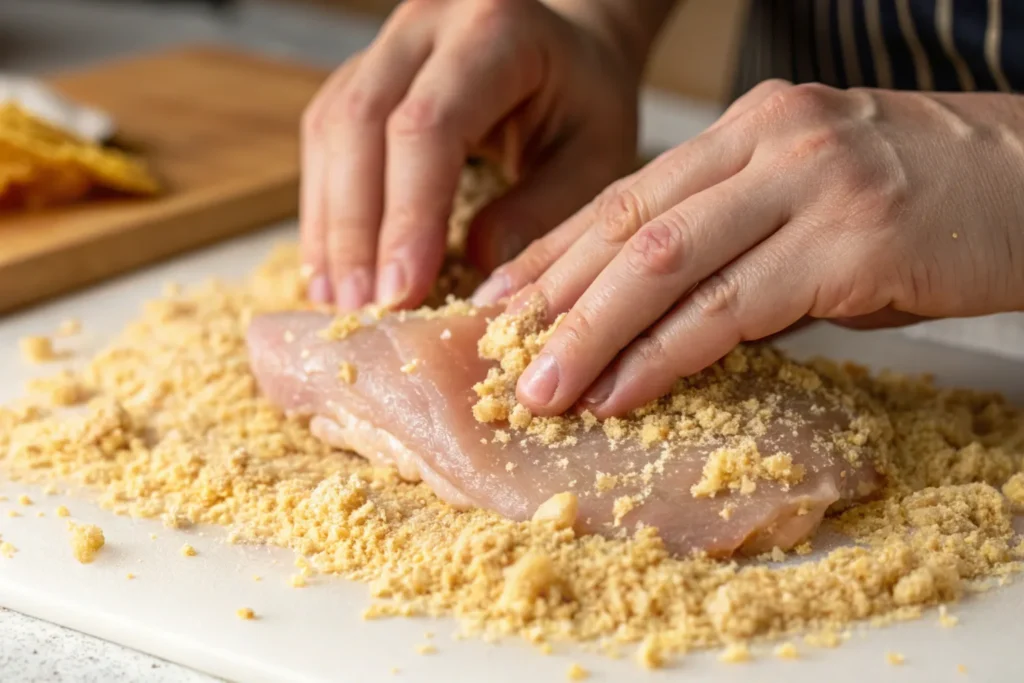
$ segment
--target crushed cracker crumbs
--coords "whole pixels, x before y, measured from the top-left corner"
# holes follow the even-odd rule
[[[307,419],[286,416],[261,397],[249,367],[245,338],[248,321],[260,313],[307,307],[295,246],[282,246],[243,284],[212,282],[189,288],[170,288],[82,369],[32,384],[34,397],[58,406],[88,402],[80,414],[67,416],[48,409],[0,408],[0,467],[14,481],[75,483],[92,490],[102,507],[137,518],[161,518],[173,529],[199,523],[223,525],[233,542],[278,544],[306,557],[319,573],[367,582],[372,600],[366,617],[457,615],[467,636],[519,635],[543,648],[549,638],[636,645],[636,662],[651,669],[688,650],[805,633],[808,646],[838,647],[852,622],[883,624],[920,617],[924,609],[968,596],[987,578],[1003,579],[1019,571],[1024,547],[1012,529],[1011,500],[1024,456],[1024,414],[997,395],[936,387],[928,381],[827,363],[794,364],[767,346],[742,346],[704,375],[679,382],[669,397],[624,419],[599,421],[591,415],[539,419],[514,400],[514,382],[551,329],[537,312],[533,324],[501,317],[492,322],[480,351],[500,365],[477,389],[474,417],[554,446],[583,430],[602,429],[615,443],[629,438],[653,448],[709,437],[728,442],[785,417],[769,395],[756,402],[728,402],[731,378],[756,364],[783,378],[795,390],[827,407],[834,397],[824,385],[855,389],[870,400],[876,421],[856,424],[830,444],[852,461],[866,457],[873,442],[892,442],[885,465],[890,484],[877,499],[837,514],[827,523],[854,541],[818,559],[782,566],[732,563],[699,556],[680,558],[669,556],[654,529],[642,529],[627,539],[580,536],[553,523],[513,522],[481,509],[459,512],[440,502],[424,484],[412,484],[349,453],[332,450],[311,435]],[[727,501],[745,488],[793,485],[797,477],[780,457],[763,472],[727,473],[705,486]],[[324,332],[330,339],[355,334],[362,321],[341,317]],[[465,269],[439,287],[442,291],[474,280]],[[609,474],[607,491],[577,493],[612,495],[623,481]],[[761,465],[778,452],[760,453]]]
[[[438,653],[437,647],[432,644],[428,643],[426,644],[420,644],[415,647],[415,653],[422,655],[430,655]]]
[[[532,522],[549,522],[556,529],[564,529],[571,528],[575,522],[578,512],[578,498],[573,492],[563,492],[553,496],[539,506],[532,516]]]
[[[237,617],[243,620],[251,620],[255,619],[255,613],[253,609],[246,607],[244,608],[239,608],[236,612]]]
[[[191,545],[186,543],[181,547],[179,552],[183,556],[188,557],[192,557],[197,555],[197,550]]]
[[[338,374],[338,379],[347,384],[352,384],[356,381],[357,373],[355,366],[351,363],[345,361],[340,363]]]
[[[939,605],[939,624],[944,628],[951,628],[957,625],[959,621],[959,618],[949,613],[946,605]]]
[[[18,503],[24,506],[29,506],[33,504],[32,499],[27,495],[23,494],[18,497]]]
[[[797,648],[792,642],[786,641],[776,646],[773,651],[775,656],[780,659],[787,660],[794,660],[799,658],[799,654]]]
[[[7,516],[13,518],[23,516],[18,511],[14,510],[10,510],[7,512]]]
[[[49,337],[43,336],[30,336],[19,339],[19,345],[23,359],[28,363],[37,364],[45,363],[55,360],[59,357],[53,347],[52,341]]]
[[[414,358],[400,367],[401,373],[410,374],[418,371],[421,365],[420,359]]]
[[[126,574],[126,579],[128,580],[132,580],[136,578],[136,575],[130,572]]]
[[[888,664],[895,666],[899,666],[905,664],[905,657],[901,653],[895,652],[887,652],[886,655],[886,660]]]
[[[7,541],[2,541],[4,542],[0,542],[0,554],[6,558],[11,559],[17,552],[17,548]]]
[[[80,333],[82,328],[81,323],[78,319],[66,319],[59,324],[56,332],[56,336],[63,337],[67,337],[76,335]]]
[[[307,586],[306,576],[300,573],[290,576],[288,581],[290,586],[297,588],[301,588]]]
[[[751,655],[749,648],[745,643],[739,642],[728,644],[719,656],[719,661],[726,663],[742,663],[750,661]]]
[[[589,671],[579,664],[577,663],[571,663],[566,674],[568,680],[575,681],[579,681],[587,679],[590,675]]]
[[[86,564],[93,562],[98,552],[105,544],[105,538],[103,532],[98,526],[89,524],[79,524],[69,523],[69,528],[71,532],[71,541],[72,554],[79,563]]]

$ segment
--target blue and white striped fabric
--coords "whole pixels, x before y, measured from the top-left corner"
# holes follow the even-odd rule
[[[1024,0],[751,0],[749,17],[738,65],[736,95],[767,78],[783,78],[796,82],[820,82],[839,87],[873,87],[908,90],[1024,92]]]

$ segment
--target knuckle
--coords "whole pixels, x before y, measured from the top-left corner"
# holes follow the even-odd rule
[[[671,359],[664,340],[659,335],[650,335],[638,339],[634,342],[632,352],[638,360],[641,367],[663,367],[669,364]]]
[[[659,220],[655,220],[642,227],[627,243],[626,261],[631,271],[637,276],[652,275],[663,275],[675,272],[681,268],[684,253],[682,231],[676,223]]]
[[[738,319],[741,289],[739,282],[735,277],[725,273],[720,272],[708,277],[694,292],[693,298],[702,317],[709,318],[724,317],[734,319]]]
[[[592,321],[592,314],[586,310],[576,306],[566,317],[562,324],[558,328],[558,333],[562,340],[563,348],[577,348],[584,345],[593,334],[594,328]]]
[[[383,91],[376,87],[368,87],[357,83],[353,83],[343,89],[338,97],[338,101],[335,106],[331,108],[330,117],[353,122],[363,123],[378,122],[382,120],[388,115],[390,106],[389,99]]]
[[[765,106],[769,115],[787,120],[803,122],[818,122],[826,119],[830,113],[832,97],[832,89],[827,86],[815,83],[805,83],[781,89],[766,100]]]
[[[627,188],[615,188],[600,198],[597,206],[599,219],[596,227],[599,237],[605,242],[611,245],[621,245],[628,241],[645,221],[645,212],[642,200],[631,190]]]
[[[473,7],[473,12],[469,20],[469,27],[472,32],[478,35],[504,35],[513,9],[521,3],[510,3],[505,0],[475,0]]]
[[[445,128],[449,113],[439,106],[436,100],[426,97],[408,98],[398,106],[388,119],[388,134],[402,136],[421,136]]]

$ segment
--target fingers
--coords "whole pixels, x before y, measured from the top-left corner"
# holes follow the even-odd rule
[[[590,211],[584,210],[569,220],[590,224],[582,236],[524,294],[541,293],[551,315],[570,309],[589,286],[642,225],[693,195],[717,184],[739,173],[748,163],[753,153],[755,139],[741,127],[731,127],[706,132],[662,156],[636,174],[634,183],[618,185],[598,198]]]
[[[311,274],[308,297],[317,303],[328,303],[333,297],[329,279],[330,269],[326,245],[328,224],[324,188],[326,183],[325,164],[326,155],[323,137],[324,111],[327,101],[343,88],[357,68],[361,54],[351,58],[332,74],[321,88],[320,93],[308,107],[303,117],[301,153],[300,242],[302,262]]]
[[[399,307],[419,304],[428,293],[442,261],[451,206],[467,151],[485,138],[490,130],[540,85],[544,69],[541,56],[523,48],[513,34],[489,37],[486,45],[473,35],[439,46],[410,89],[408,95],[389,120],[387,158],[387,200],[378,253],[377,299],[380,304]]]
[[[521,402],[537,414],[558,414],[570,408],[623,348],[663,316],[671,306],[701,281],[774,233],[786,221],[786,210],[791,198],[780,180],[749,169],[693,196],[647,223],[635,233],[591,284],[549,340],[541,355],[551,357],[529,368],[519,382],[517,394]],[[557,373],[557,383],[551,395],[540,394],[552,384],[543,374]],[[599,406],[606,397],[592,392],[587,395],[588,402]]]
[[[383,34],[379,46],[367,55],[343,92],[332,102],[328,112],[329,127],[327,133],[327,211],[329,224],[327,244],[335,302],[343,310],[352,310],[373,300],[375,261],[384,201],[386,121],[405,96],[432,49],[430,33],[421,28]]]
[[[580,137],[574,139],[502,196],[482,209],[474,219],[470,229],[467,251],[468,258],[484,272],[495,271],[473,296],[476,305],[494,304],[530,283],[566,251],[587,227],[583,221],[560,225],[601,190],[615,173],[615,169],[599,170],[588,164],[588,156],[592,147],[588,140]]]
[[[584,399],[590,410],[600,417],[624,414],[669,391],[677,378],[698,372],[724,356],[739,343],[769,336],[799,321],[814,308],[819,284],[827,274],[839,268],[825,248],[810,253],[798,242],[783,235],[783,230],[720,271],[706,279],[643,337],[637,339],[623,351],[617,363],[606,371]]]

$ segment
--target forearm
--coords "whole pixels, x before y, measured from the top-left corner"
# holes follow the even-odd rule
[[[548,5],[560,13],[595,30],[611,41],[638,73],[642,70],[656,36],[673,9],[681,0],[542,0]]]

